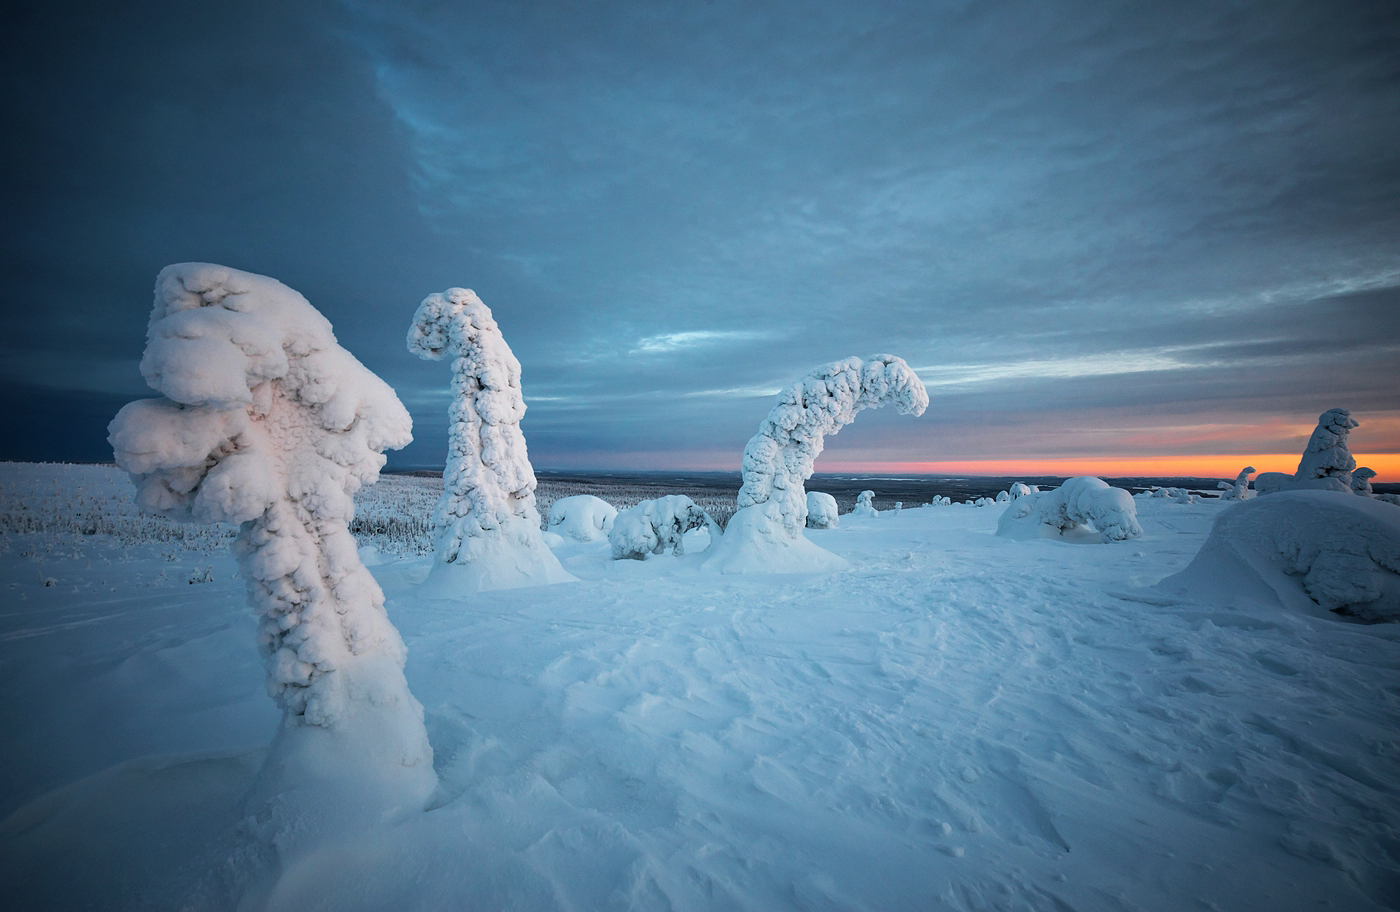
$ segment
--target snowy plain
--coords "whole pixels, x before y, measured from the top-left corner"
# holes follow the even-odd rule
[[[805,535],[851,564],[838,573],[722,575],[704,569],[705,532],[692,532],[683,555],[611,561],[607,541],[567,542],[554,551],[576,583],[483,593],[463,603],[417,597],[432,557],[406,544],[431,497],[419,479],[386,478],[362,495],[363,546],[408,649],[407,682],[425,710],[440,786],[430,809],[324,846],[256,895],[246,892],[258,856],[239,807],[279,720],[254,643],[256,625],[228,547],[232,529],[176,525],[138,515],[125,473],[104,467],[0,464],[0,709],[6,747],[0,754],[0,892],[14,908],[520,909],[1107,910],[1400,908],[1400,625],[1369,625],[1223,593],[1207,601],[1155,586],[1190,563],[1226,502],[1137,501],[1142,539],[1108,543],[995,537],[1003,505],[922,507],[853,518]]]

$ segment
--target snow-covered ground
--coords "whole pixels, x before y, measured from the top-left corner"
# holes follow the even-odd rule
[[[692,533],[683,555],[612,561],[607,540],[566,543],[555,552],[578,583],[485,593],[464,604],[416,599],[432,555],[393,547],[393,507],[375,500],[392,532],[374,571],[409,650],[407,681],[424,708],[442,788],[430,809],[333,842],[248,894],[261,851],[239,806],[281,714],[266,694],[253,617],[221,529],[171,526],[136,515],[129,481],[113,468],[0,464],[0,726],[0,892],[9,908],[182,908],[371,909],[712,909],[1359,910],[1400,907],[1400,629],[1230,598],[1205,603],[1150,587],[1189,564],[1225,503],[1138,499],[1142,539],[1106,544],[993,536],[1004,505],[907,508],[805,534],[851,564],[836,574],[724,576],[703,568],[704,531]]]

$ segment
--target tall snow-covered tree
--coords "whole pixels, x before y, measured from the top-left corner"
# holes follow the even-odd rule
[[[378,479],[386,448],[400,448],[411,440],[411,419],[391,388],[337,344],[330,323],[297,292],[270,278],[211,264],[184,263],[160,272],[141,371],[162,398],[139,400],[124,406],[108,428],[117,461],[137,485],[140,506],[187,521],[239,523],[235,552],[259,621],[257,639],[268,669],[268,689],[285,713],[255,794],[287,808],[299,793],[322,811],[332,806],[342,816],[353,805],[375,820],[390,808],[423,806],[437,786],[421,708],[404,679],[405,647],[385,613],[383,592],[361,562],[349,528],[355,490]],[[335,800],[323,796],[338,781]]]
[[[526,410],[521,387],[521,368],[485,303],[470,289],[452,288],[426,297],[416,311],[406,339],[409,351],[427,360],[452,359],[452,401],[449,407],[449,447],[444,476],[444,490],[434,514],[436,533],[434,566],[422,592],[433,597],[455,597],[480,591],[573,581],[543,540],[535,497],[536,480],[519,424]]]
[[[1345,408],[1335,408],[1322,413],[1303,453],[1297,471],[1292,475],[1275,472],[1260,473],[1255,481],[1256,492],[1261,495],[1287,490],[1302,490],[1315,489],[1347,492],[1352,490],[1352,473],[1356,467],[1355,460],[1349,450],[1349,432],[1360,425]]]
[[[858,411],[893,404],[900,413],[922,415],[929,402],[922,382],[902,358],[882,353],[864,360],[853,357],[818,368],[783,391],[775,405],[747,445],[743,457],[743,482],[738,497],[738,509],[708,563],[727,573],[789,571],[794,572],[843,566],[844,561],[808,541],[803,534],[808,511],[804,487],[824,446],[824,438],[853,421]]]

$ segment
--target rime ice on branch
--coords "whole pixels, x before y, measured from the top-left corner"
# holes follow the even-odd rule
[[[726,572],[798,572],[841,567],[845,562],[808,541],[802,533],[808,513],[804,484],[811,475],[827,434],[836,434],[863,409],[893,404],[901,413],[921,415],[929,403],[923,383],[902,359],[891,355],[875,355],[864,361],[854,357],[819,368],[782,392],[776,404],[746,447],[743,459],[743,484],[738,497],[739,509],[731,520],[713,558],[706,562]]]
[[[437,784],[421,709],[404,680],[405,648],[385,612],[382,591],[357,556],[356,543],[348,530],[355,490],[377,480],[386,448],[400,448],[411,440],[411,419],[391,389],[336,343],[330,323],[298,293],[273,279],[211,264],[189,263],[166,267],[159,275],[141,370],[149,385],[167,398],[134,401],[121,410],[108,429],[118,464],[132,475],[142,508],[185,520],[241,524],[234,549],[259,621],[258,642],[267,664],[269,692],[284,710],[284,719],[258,786],[265,797],[331,780],[351,781],[359,803],[376,808],[423,805]]]
[[[436,534],[434,567],[423,591],[429,597],[454,597],[480,591],[573,581],[543,540],[534,495],[536,481],[519,423],[526,410],[521,388],[521,368],[485,304],[470,289],[454,288],[427,296],[417,309],[407,339],[409,351],[430,361],[452,356],[452,402],[449,408],[449,448],[444,475],[444,491],[434,514]]]

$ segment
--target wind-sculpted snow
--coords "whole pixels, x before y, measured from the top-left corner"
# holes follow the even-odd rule
[[[386,448],[400,448],[411,440],[411,419],[391,389],[337,344],[329,322],[298,293],[270,278],[210,264],[188,263],[167,267],[159,275],[141,371],[151,386],[168,398],[133,401],[121,410],[108,429],[118,465],[131,474],[142,508],[187,520],[241,524],[233,547],[258,619],[258,643],[267,663],[267,689],[283,709],[285,720],[263,774],[264,796],[325,776],[363,777],[365,792],[384,791],[384,801],[421,805],[436,784],[421,707],[409,692],[403,675],[404,645],[385,613],[382,591],[357,556],[355,541],[348,531],[356,489],[377,479]]]
[[[1294,474],[1272,472],[1260,473],[1255,482],[1256,492],[1261,495],[1290,490],[1313,490],[1350,491],[1353,471],[1357,465],[1349,449],[1349,435],[1351,430],[1359,426],[1347,409],[1335,408],[1321,414]]]
[[[668,548],[676,557],[684,554],[684,534],[689,531],[704,529],[709,533],[711,548],[722,536],[721,530],[710,516],[685,495],[670,495],[640,503],[616,514],[608,534],[613,559],[643,560],[650,554],[663,554]]]
[[[1205,543],[1187,569],[1161,582],[1160,587],[1215,601],[1260,599],[1296,608],[1309,608],[1309,601],[1324,609],[1369,620],[1400,620],[1400,510],[1370,498],[1339,496],[1333,491],[1287,491],[1235,505],[1218,517]]]
[[[737,499],[739,507],[710,563],[723,572],[797,572],[843,566],[843,562],[807,541],[803,535],[808,510],[804,487],[824,446],[824,438],[850,423],[861,409],[893,405],[903,414],[922,415],[928,404],[927,392],[915,372],[900,358],[882,353],[863,360],[853,357],[821,367],[784,390],[755,436],[747,444],[743,458],[743,483]]]
[[[594,541],[607,537],[619,510],[606,501],[593,495],[583,494],[562,498],[554,502],[550,509],[549,531],[582,542]]]
[[[834,497],[826,492],[807,492],[807,520],[806,525],[811,528],[828,529],[839,527],[838,507]]]
[[[1015,538],[1026,538],[1042,536],[1061,536],[1082,526],[1093,526],[1102,542],[1119,541],[1141,537],[1143,533],[1137,519],[1137,510],[1132,496],[1125,490],[1112,487],[1102,480],[1090,475],[1067,479],[1059,488],[1038,492],[1020,497],[1007,506],[998,523],[997,535]]]
[[[543,540],[535,500],[536,479],[519,424],[526,410],[521,387],[521,368],[485,304],[470,289],[454,288],[426,297],[416,311],[407,339],[408,350],[424,359],[437,360],[452,356],[452,402],[449,408],[449,448],[444,475],[444,491],[434,514],[437,559],[424,592],[435,597],[455,597],[479,591],[572,581]]]

